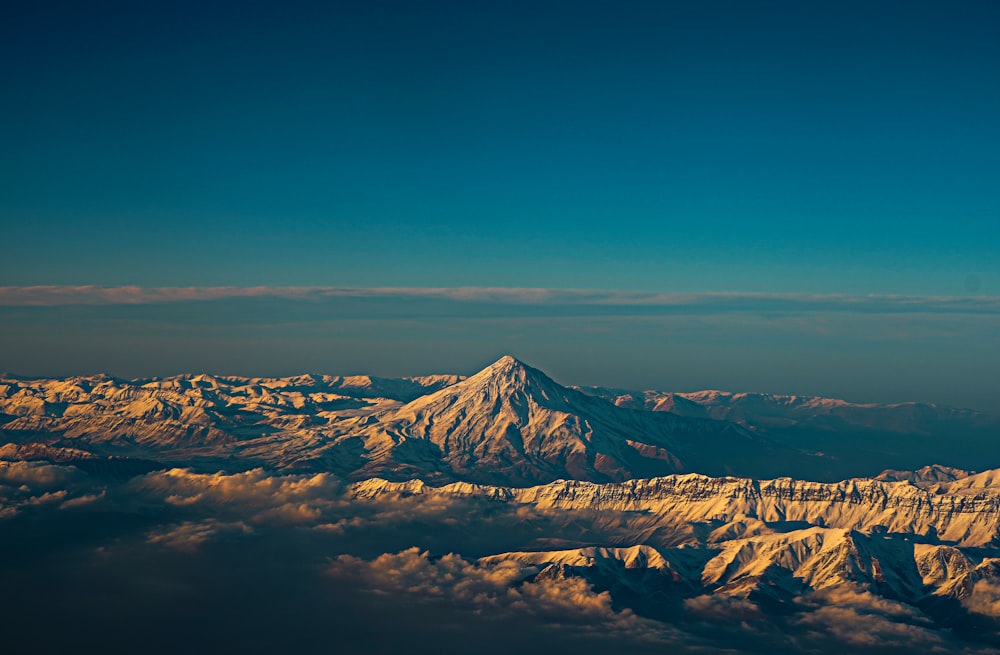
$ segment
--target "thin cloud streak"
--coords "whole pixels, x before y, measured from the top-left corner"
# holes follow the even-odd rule
[[[933,296],[715,292],[685,293],[614,290],[564,289],[508,287],[402,287],[262,286],[248,287],[226,286],[158,287],[124,286],[108,287],[87,285],[83,286],[0,286],[0,307],[46,307],[80,305],[144,305],[248,299],[274,299],[321,303],[337,299],[433,300],[469,304],[480,304],[564,307],[637,308],[660,308],[673,310],[754,311],[768,310],[813,312],[824,311],[859,313],[907,313],[1000,314],[1000,296]]]

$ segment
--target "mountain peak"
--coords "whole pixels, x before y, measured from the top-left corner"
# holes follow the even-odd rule
[[[542,371],[525,364],[511,355],[505,355],[492,364],[488,366],[466,380],[465,388],[476,388],[489,387],[497,389],[503,395],[519,390],[523,391],[529,389],[536,391],[544,389],[562,396],[565,390]]]
[[[508,370],[525,369],[526,365],[522,362],[511,355],[508,354],[503,356],[485,369],[495,371]]]
[[[732,424],[701,419],[688,419],[668,414],[627,410],[559,384],[546,374],[507,355],[472,376],[382,415],[367,435],[369,451],[378,453],[364,474],[374,473],[400,478],[432,461],[436,472],[443,476],[485,482],[508,480],[520,485],[567,478],[604,481],[677,472],[689,466],[680,459],[681,453],[695,465],[701,465],[704,441],[711,440],[714,448],[732,453],[744,465],[761,455],[760,443]],[[705,471],[725,468],[705,466]]]

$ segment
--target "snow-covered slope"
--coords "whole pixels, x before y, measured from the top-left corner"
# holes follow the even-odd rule
[[[375,479],[355,483],[349,490],[354,497],[384,502],[398,497],[431,496],[434,503],[484,502],[517,507],[516,516],[543,516],[575,526],[583,521],[590,526],[587,533],[600,545],[499,553],[479,560],[482,566],[495,567],[511,561],[532,569],[541,577],[582,577],[598,588],[624,590],[653,597],[708,594],[771,602],[788,602],[808,594],[847,589],[921,606],[936,599],[967,600],[977,583],[1000,584],[1000,487],[994,486],[1000,472],[991,471],[925,490],[904,481],[848,480],[829,485],[788,479],[760,480],[681,475],[611,484],[563,481],[524,489],[459,483],[433,488],[418,480],[396,483]]]
[[[966,547],[1000,546],[1000,486],[992,483],[1000,478],[1000,469],[965,478],[939,488],[923,489],[906,482],[887,482],[870,479],[854,479],[833,483],[821,483],[782,478],[770,480],[731,477],[714,478],[696,474],[677,475],[607,484],[568,480],[524,488],[456,483],[434,488],[418,480],[394,483],[378,478],[356,483],[352,492],[361,497],[377,497],[384,494],[438,494],[446,496],[475,497],[527,505],[546,510],[613,512],[639,518],[643,531],[655,527],[700,524],[709,525],[708,540],[752,536],[806,526],[926,536]]]
[[[785,602],[819,591],[848,588],[918,605],[932,599],[966,600],[978,582],[1000,583],[1000,558],[979,556],[953,547],[916,543],[909,539],[840,529],[814,528],[727,541],[709,549],[685,548],[659,549],[644,545],[628,547],[591,547],[554,551],[508,552],[481,558],[479,563],[492,568],[509,561],[535,568],[542,577],[582,577],[602,588],[624,587],[648,595],[709,593],[713,595]]]
[[[101,444],[128,451],[178,449],[182,457],[190,456],[190,447],[220,451],[239,442],[265,435],[284,434],[290,438],[337,420],[367,415],[393,407],[462,380],[461,376],[431,376],[393,380],[366,376],[331,376],[305,375],[282,378],[248,378],[187,375],[151,379],[125,380],[104,375],[53,379],[0,378],[0,431],[17,440],[33,436],[51,441],[56,438],[72,445]]]
[[[543,373],[508,356],[469,378],[381,415],[378,421],[363,431],[366,449],[374,455],[364,472],[407,476],[432,467],[446,478],[521,484],[564,478],[607,481],[694,470],[717,474],[734,471],[758,475],[779,457],[803,461],[809,457],[786,448],[780,448],[731,423],[619,408],[603,400],[560,385]]]
[[[692,417],[731,421],[783,445],[825,453],[830,466],[824,477],[831,479],[861,475],[874,475],[887,468],[913,470],[934,462],[965,469],[1000,465],[1000,451],[995,447],[1000,434],[1000,417],[980,412],[925,403],[853,403],[838,399],[809,396],[739,393],[710,390],[687,393],[639,391],[594,387],[581,390],[606,399],[620,406]]]

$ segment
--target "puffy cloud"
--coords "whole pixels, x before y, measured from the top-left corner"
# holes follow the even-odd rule
[[[187,469],[170,469],[165,471],[154,472],[135,479],[135,484],[144,490],[157,492],[165,497],[170,504],[181,505],[201,503],[238,503],[253,506],[272,505],[274,500],[284,502],[322,499],[337,495],[340,486],[336,478],[327,473],[319,473],[312,475],[270,475],[261,468],[234,474],[220,472],[212,474],[195,473]]]
[[[129,485],[132,490],[141,493],[154,502],[159,500],[172,507],[206,510],[245,517],[248,521],[271,524],[314,524],[321,520],[326,513],[345,504],[340,499],[340,483],[336,478],[326,473],[310,475],[271,475],[260,469],[232,474],[220,473],[208,474],[195,473],[185,469],[170,469],[135,478]]]
[[[816,592],[805,599],[803,603],[810,609],[797,620],[798,626],[815,636],[829,637],[853,647],[880,648],[916,648],[925,652],[945,646],[946,641],[936,629],[931,620],[914,607],[875,595],[861,588],[850,585],[841,585]]]
[[[507,560],[489,566],[469,561],[453,553],[436,558],[414,547],[397,553],[385,553],[370,561],[342,554],[331,562],[327,572],[335,577],[360,579],[374,593],[393,594],[402,592],[427,597],[436,597],[464,604],[478,612],[530,614],[558,624],[574,624],[578,629],[628,632],[632,638],[660,639],[667,631],[667,627],[637,616],[628,609],[614,609],[609,592],[595,592],[586,581],[580,578],[552,576],[530,580],[539,568]]]
[[[0,461],[0,485],[11,487],[29,487],[35,489],[52,489],[68,485],[76,481],[80,475],[80,471],[74,467],[57,465],[32,461]]]
[[[971,612],[996,618],[1000,618],[1000,583],[993,582],[988,580],[980,580],[975,585],[969,597],[965,602],[966,608]]]
[[[926,628],[896,621],[882,615],[861,611],[855,608],[830,606],[820,608],[803,616],[798,623],[802,626],[827,635],[852,646],[883,647],[917,646],[925,648],[932,645],[940,645],[944,642],[939,635]]]
[[[830,606],[849,607],[857,611],[888,616],[903,620],[924,621],[928,620],[924,615],[911,606],[876,595],[864,588],[850,584],[843,584],[822,589],[813,593],[804,600],[805,604],[821,607]]]
[[[537,569],[509,562],[490,568],[478,566],[453,553],[434,559],[430,557],[428,552],[414,547],[397,553],[384,553],[370,562],[347,555],[340,556],[331,563],[329,571],[332,575],[352,577],[359,576],[374,584],[375,588],[381,590],[405,591],[436,596],[448,595],[460,600],[496,603],[498,594],[505,593],[516,583],[534,573]]]
[[[134,478],[115,497],[117,501],[191,513],[209,513],[214,517],[222,516],[260,526],[296,525],[336,533],[373,527],[385,527],[429,519],[439,526],[457,526],[479,517],[477,501],[436,494],[420,496],[396,497],[361,501],[344,496],[341,480],[327,473],[307,474],[280,474],[258,469],[237,473],[197,473],[187,469],[169,469]]]
[[[0,461],[0,519],[14,517],[26,508],[50,505],[64,509],[86,504],[86,492],[92,489],[93,485],[82,472],[71,466],[65,466],[33,461]],[[99,493],[89,495],[94,498],[99,497]]]
[[[915,607],[879,596],[859,586],[845,584],[816,591],[801,597],[785,606],[785,610],[774,615],[751,600],[707,594],[687,599],[683,602],[685,617],[702,623],[689,625],[690,630],[704,636],[712,635],[720,643],[742,643],[746,652],[804,652],[827,653],[853,652],[887,653],[891,652],[972,653],[994,652],[969,643],[958,641]]]

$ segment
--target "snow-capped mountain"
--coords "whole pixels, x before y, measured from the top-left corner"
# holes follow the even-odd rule
[[[525,488],[455,483],[434,488],[417,479],[398,483],[374,478],[354,484],[353,493],[362,497],[377,497],[383,494],[429,494],[482,498],[526,505],[547,510],[614,512],[637,520],[642,530],[662,533],[662,540],[641,539],[655,545],[674,545],[702,538],[686,531],[665,533],[661,528],[703,524],[711,526],[710,540],[725,540],[786,532],[805,526],[926,536],[964,547],[1000,547],[1000,468],[924,489],[906,481],[890,482],[872,479],[852,479],[830,484],[783,478],[768,480],[732,477],[714,478],[694,473],[605,484],[568,480]]]
[[[759,474],[777,457],[805,460],[806,456],[787,448],[778,447],[731,423],[619,408],[605,401],[560,385],[540,371],[507,356],[467,379],[389,411],[361,432],[371,463],[364,468],[366,474],[385,470],[395,477],[430,470],[441,474],[437,477],[478,481],[507,481],[517,484],[554,480],[559,478],[607,481],[694,470],[716,473],[743,471]]]
[[[1000,465],[989,417],[976,413],[928,407],[857,405],[826,399],[703,392],[695,394],[634,393],[595,389],[586,392],[560,385],[540,371],[506,356],[471,377],[440,375],[395,380],[365,376],[302,375],[284,378],[249,378],[191,375],[129,381],[102,375],[55,379],[0,378],[0,435],[36,460],[69,461],[91,455],[110,460],[123,471],[147,469],[157,462],[215,469],[254,466],[284,469],[330,471],[356,479],[378,476],[399,480],[418,477],[437,482],[461,480],[502,484],[535,484],[563,478],[605,482],[685,472],[762,477],[789,475],[820,481],[875,474],[884,469],[912,470],[936,461],[968,469]],[[974,427],[982,449],[966,448],[966,436]],[[950,428],[947,441],[936,431],[942,425]]]
[[[927,403],[854,403],[839,399],[809,396],[756,393],[738,393],[714,390],[692,392],[634,391],[590,386],[581,390],[610,400],[618,405],[657,411],[666,411],[681,415],[726,420],[759,427],[781,427],[806,422],[815,427],[834,430],[846,427],[872,429],[919,434],[928,434],[951,422],[963,421],[972,426],[987,427],[996,425],[996,418],[973,410],[939,406]]]
[[[54,379],[0,378],[0,429],[10,435],[56,435],[82,443],[102,443],[127,449],[145,446],[152,448],[218,447],[261,434],[325,424],[329,419],[364,414],[398,405],[461,380],[461,376],[443,375],[396,379],[375,378],[367,376],[329,376],[305,375],[283,378],[248,378],[187,375],[130,381],[103,375]]]
[[[644,545],[628,547],[587,547],[569,550],[510,552],[481,558],[479,562],[491,568],[508,561],[536,567],[539,576],[580,576],[601,588],[625,587],[631,591],[650,596],[709,594],[771,602],[787,602],[817,591],[846,588],[860,590],[915,605],[943,599],[966,600],[978,582],[1000,583],[1000,557],[983,557],[948,546],[924,544],[900,537],[816,527],[792,532],[726,541],[710,549],[659,549]]]
[[[567,524],[588,516],[590,537],[602,545],[506,552],[479,559],[480,566],[496,567],[512,561],[542,577],[582,577],[597,588],[656,598],[703,595],[743,598],[765,603],[785,603],[827,590],[862,592],[930,609],[946,609],[969,599],[977,584],[1000,584],[1000,471],[994,470],[921,489],[907,481],[849,480],[828,484],[782,479],[711,478],[692,474],[608,484],[564,480],[527,489],[458,483],[434,488],[418,480],[396,483],[375,479],[354,484],[349,490],[356,498],[383,501],[398,497],[427,496],[433,502],[478,500],[545,515],[566,517]]]
[[[793,448],[804,448],[824,453],[830,466],[828,478],[873,475],[886,468],[915,469],[933,462],[943,462],[962,468],[982,468],[985,461],[991,466],[999,465],[996,444],[1000,431],[1000,417],[976,411],[915,402],[889,404],[881,403],[854,403],[838,399],[810,396],[740,393],[710,390],[687,393],[655,391],[632,391],[612,388],[590,387],[581,390],[606,399],[620,406],[692,417],[731,421],[771,440]],[[946,443],[952,445],[947,450],[941,446]]]

